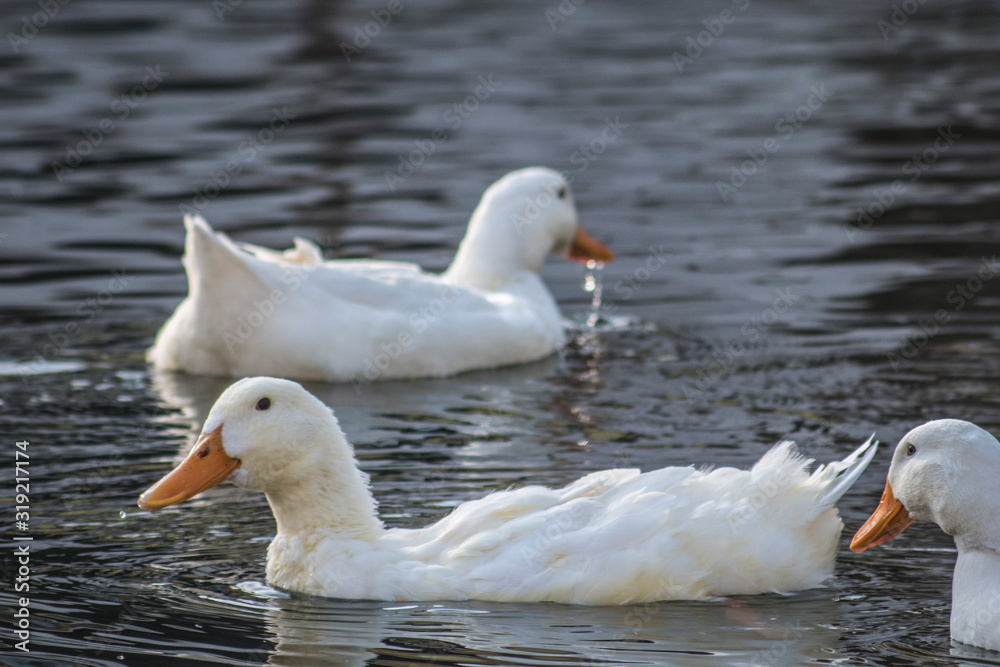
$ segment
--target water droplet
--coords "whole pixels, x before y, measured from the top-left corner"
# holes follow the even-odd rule
[[[127,512],[124,510],[120,510],[119,515],[120,518],[123,519],[127,518]]]
[[[586,268],[584,276],[584,290],[593,294],[591,306],[591,311],[588,317],[586,324],[589,328],[593,328],[604,319],[600,313],[602,305],[603,294],[602,275],[604,264],[590,259],[586,264]]]

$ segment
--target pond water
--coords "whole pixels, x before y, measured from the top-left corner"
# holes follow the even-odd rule
[[[707,2],[299,2],[71,0],[44,15],[36,2],[11,0],[0,7],[5,37],[0,53],[0,405],[4,459],[2,506],[13,515],[15,441],[30,441],[31,654],[13,650],[9,623],[0,636],[0,663],[13,665],[628,664],[1000,664],[1000,656],[949,643],[948,628],[953,542],[934,525],[918,524],[890,544],[859,556],[846,549],[850,536],[878,503],[892,448],[904,432],[930,418],[957,417],[1000,429],[1000,279],[994,281],[1000,205],[1000,7],[993,3],[711,1]],[[834,576],[826,588],[790,595],[612,608],[480,603],[378,603],[290,597],[264,584],[264,550],[275,529],[264,498],[225,485],[154,517],[135,508],[136,496],[172,466],[229,380],[152,373],[142,358],[155,333],[184,294],[182,209],[194,209],[237,240],[284,248],[298,235],[320,243],[328,257],[381,257],[446,268],[482,190],[504,172],[537,163],[570,172],[581,219],[620,258],[600,271],[603,305],[594,322],[582,266],[553,258],[543,272],[569,321],[570,343],[562,354],[539,363],[439,380],[307,387],[334,408],[368,473],[387,524],[415,527],[445,515],[453,505],[511,485],[563,483],[611,466],[749,465],[781,437],[822,461],[843,457],[875,430],[886,446],[840,507],[847,526]],[[2,608],[16,607],[13,523],[4,521]]]

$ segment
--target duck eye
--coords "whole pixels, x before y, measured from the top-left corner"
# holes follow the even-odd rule
[[[564,186],[559,189],[559,190],[557,194],[558,198],[561,199],[566,199],[568,192],[567,188]]]
[[[907,455],[910,456],[914,455],[916,452],[916,448],[912,443],[907,445]]]
[[[258,400],[255,407],[259,411],[263,411],[268,410],[271,406],[271,400],[267,396]]]

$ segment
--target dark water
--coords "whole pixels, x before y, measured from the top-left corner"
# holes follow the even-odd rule
[[[621,258],[603,272],[607,328],[575,331],[566,352],[542,363],[442,380],[378,384],[358,394],[350,386],[308,385],[338,411],[391,525],[418,526],[441,516],[457,503],[512,484],[560,484],[610,466],[748,465],[782,436],[824,461],[844,455],[874,430],[891,447],[907,429],[934,417],[958,417],[1000,429],[1000,281],[994,273],[1000,203],[1000,7],[994,3],[784,2],[425,2],[373,3],[69,1],[49,19],[33,1],[1,5],[0,84],[0,420],[3,424],[3,610],[14,608],[14,442],[30,441],[31,654],[13,651],[7,610],[0,662],[13,665],[364,664],[1000,664],[1000,658],[949,644],[948,632],[953,543],[933,525],[916,525],[891,544],[858,557],[843,547],[830,587],[790,596],[617,608],[472,603],[395,604],[286,597],[264,585],[264,550],[274,527],[264,499],[226,486],[154,517],[134,507],[139,493],[168,470],[227,381],[150,374],[142,353],[187,288],[181,266],[181,207],[194,208],[238,240],[285,248],[296,234],[321,243],[329,257],[378,256],[445,268],[483,189],[508,170],[538,163],[570,171],[583,222]],[[543,272],[568,317],[579,324],[589,315],[580,266],[553,259]],[[840,506],[850,534],[876,505],[890,457],[886,450]],[[340,43],[362,44],[354,28],[376,32],[372,11],[386,23],[347,63]],[[420,152],[437,127],[449,138]],[[611,122],[613,142],[593,143]],[[46,24],[33,34],[21,18]]]

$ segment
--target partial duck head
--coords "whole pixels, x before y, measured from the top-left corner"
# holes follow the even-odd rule
[[[357,468],[352,446],[346,440],[331,410],[296,382],[268,377],[244,378],[230,386],[217,400],[210,412],[197,442],[181,464],[144,493],[138,503],[142,509],[155,510],[181,502],[228,479],[240,487],[266,493],[281,530],[283,526],[295,530],[320,525],[372,528],[379,524],[375,518],[375,504],[368,489],[368,477]]]
[[[589,235],[579,223],[572,192],[567,181],[558,171],[540,167],[531,167],[507,174],[488,188],[471,218],[467,232],[448,274],[457,281],[477,283],[476,276],[509,276],[520,270],[538,273],[548,254],[557,253],[581,262],[594,261],[605,263],[614,260],[614,254],[604,245]]]
[[[851,545],[852,550],[859,552],[890,540],[902,532],[916,519],[935,522],[962,546],[993,545],[1000,543],[1000,444],[989,432],[967,421],[944,419],[929,422],[912,430],[902,438],[895,451],[880,505],[872,516],[856,534]]]

